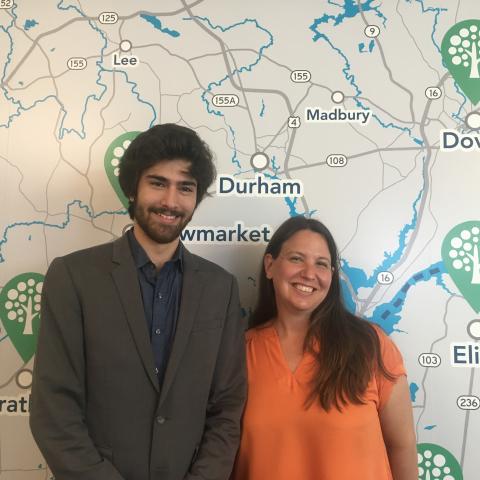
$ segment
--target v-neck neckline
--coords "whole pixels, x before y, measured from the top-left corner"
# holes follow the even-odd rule
[[[288,363],[284,350],[283,350],[279,335],[273,324],[268,327],[271,331],[274,338],[275,336],[275,341],[281,361],[283,369],[287,371],[292,377],[296,378],[299,372],[303,366],[308,355],[305,351],[296,366],[294,370],[291,369]]]

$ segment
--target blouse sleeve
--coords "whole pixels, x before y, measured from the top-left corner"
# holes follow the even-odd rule
[[[382,409],[388,401],[394,386],[399,377],[406,374],[402,356],[398,348],[395,344],[380,328],[376,327],[377,333],[379,337],[381,349],[381,353],[384,365],[388,373],[395,377],[393,381],[388,379],[379,372],[377,373],[376,378],[377,383],[379,400],[378,409]]]

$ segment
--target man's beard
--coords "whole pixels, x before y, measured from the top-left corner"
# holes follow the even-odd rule
[[[150,239],[160,244],[167,244],[177,239],[182,231],[192,218],[193,213],[188,217],[185,212],[178,210],[172,210],[164,208],[147,207],[146,209],[141,207],[135,203],[134,210],[134,219],[140,227]],[[166,215],[179,217],[180,221],[176,224],[169,225],[151,221],[152,217],[159,213]]]

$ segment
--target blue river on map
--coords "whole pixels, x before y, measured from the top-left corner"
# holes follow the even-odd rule
[[[153,25],[153,27],[159,30],[163,33],[170,35],[170,36],[175,38],[180,36],[180,32],[173,30],[170,29],[162,26],[162,24],[159,18],[155,16],[151,15],[144,14],[140,14],[140,17],[147,21],[148,22]]]

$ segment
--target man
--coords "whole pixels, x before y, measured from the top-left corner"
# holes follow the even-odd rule
[[[226,480],[230,474],[239,441],[239,422],[245,397],[243,322],[240,317],[237,285],[233,277],[215,264],[189,253],[178,238],[215,177],[210,150],[191,129],[171,124],[156,126],[138,136],[128,148],[121,162],[119,180],[124,193],[130,200],[129,213],[134,221],[134,228],[114,242],[80,251],[54,260],[47,273],[44,285],[39,339],[35,364],[30,423],[35,438],[57,480]]]

